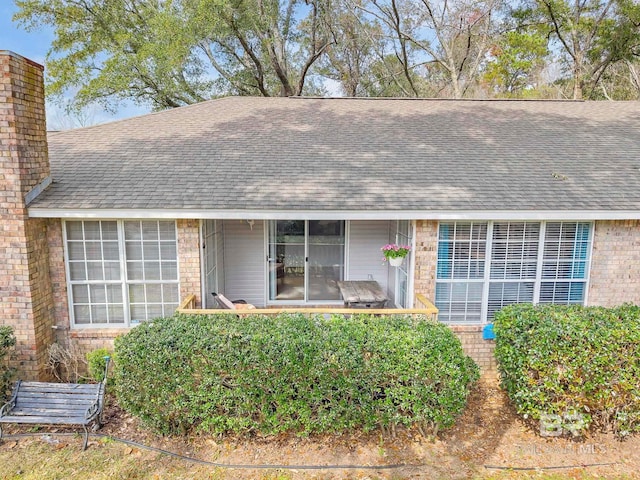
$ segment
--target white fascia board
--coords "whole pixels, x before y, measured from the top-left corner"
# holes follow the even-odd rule
[[[600,220],[640,220],[640,210],[622,210],[618,211],[602,210],[479,210],[472,211],[422,210],[399,210],[385,211],[363,210],[213,210],[191,209],[51,209],[34,207],[28,209],[29,217],[48,218],[85,219],[89,218],[112,219],[244,219],[267,220],[461,220],[583,220],[587,221]]]

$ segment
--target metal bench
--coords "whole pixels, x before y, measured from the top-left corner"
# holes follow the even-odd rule
[[[84,431],[83,450],[86,450],[88,442],[88,426],[94,422],[94,431],[102,425],[101,418],[103,407],[109,360],[107,358],[104,378],[102,382],[95,384],[77,384],[17,381],[11,399],[0,408],[0,441],[2,437],[2,424],[81,425]]]

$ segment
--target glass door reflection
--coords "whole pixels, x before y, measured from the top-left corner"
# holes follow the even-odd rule
[[[336,283],[344,278],[345,221],[332,221],[322,220],[320,221],[308,221],[308,281],[307,294],[308,300],[318,301],[333,300],[341,300],[341,295]]]
[[[330,220],[274,220],[269,223],[268,256],[269,301],[305,302],[332,301],[342,298],[336,283],[344,278],[345,236],[345,222]]]
[[[306,263],[305,246],[305,221],[276,220],[270,222],[268,268],[269,266],[269,300],[292,300],[303,301],[305,297],[305,267]]]

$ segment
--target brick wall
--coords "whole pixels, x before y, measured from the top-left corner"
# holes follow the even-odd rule
[[[195,294],[197,307],[201,305],[201,281],[200,258],[200,239],[199,220],[177,220],[178,240],[178,254],[180,285],[180,295],[182,301],[188,294]]]
[[[482,340],[482,333],[483,325],[454,325],[449,326],[461,341],[464,352],[474,360],[480,367],[482,372],[492,371],[496,370],[497,364],[494,354],[495,340]]]
[[[58,219],[49,219],[47,240],[49,256],[49,270],[52,288],[56,334],[56,341],[64,346],[68,345],[69,338],[68,331],[70,327],[70,321],[68,303],[68,294],[67,290],[62,227],[62,222]]]
[[[599,221],[595,223],[588,300],[588,305],[613,306],[628,302],[640,304],[640,220],[624,220],[622,221]]]
[[[13,327],[17,338],[16,363],[21,377],[27,379],[42,379],[47,377],[45,366],[47,348],[53,340],[53,298],[47,258],[47,221],[42,219],[28,219],[24,196],[49,176],[49,172],[44,104],[43,67],[12,52],[0,51],[0,284],[0,306],[2,313],[1,322]]]
[[[435,290],[437,254],[438,226],[438,221],[417,221],[415,226],[416,230],[414,252],[415,260],[414,283],[414,289],[415,293],[420,293],[433,302],[435,298]]]

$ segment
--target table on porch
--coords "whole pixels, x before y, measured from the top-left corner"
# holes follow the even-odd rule
[[[336,282],[339,288],[346,308],[384,308],[389,298],[384,293],[380,285],[375,281],[367,280],[369,281],[342,281]]]

